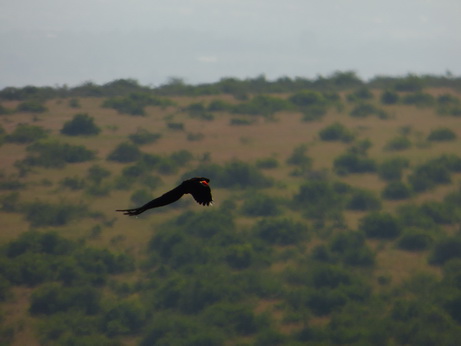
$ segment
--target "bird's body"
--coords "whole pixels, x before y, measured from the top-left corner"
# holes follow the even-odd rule
[[[126,215],[132,216],[141,214],[143,212],[149,209],[160,207],[173,203],[180,199],[185,194],[191,194],[198,204],[209,206],[213,202],[210,188],[208,184],[210,180],[204,177],[196,177],[183,181],[180,185],[157,198],[138,208],[121,210],[115,210],[122,212]]]

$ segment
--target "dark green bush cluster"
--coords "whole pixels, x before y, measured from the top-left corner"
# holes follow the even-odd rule
[[[407,94],[402,97],[402,101],[404,104],[417,106],[418,107],[430,107],[435,105],[435,99],[431,94],[420,92],[415,92],[417,93],[413,93]]]
[[[74,116],[70,121],[66,122],[60,132],[63,134],[71,136],[86,135],[96,135],[100,133],[100,129],[94,122],[94,118],[90,117],[87,113],[79,113]]]
[[[451,183],[451,173],[461,171],[461,158],[455,155],[443,155],[441,156],[430,160],[414,168],[413,173],[408,176],[408,181],[412,188],[416,192],[423,192],[439,184]]]
[[[349,115],[353,117],[364,118],[373,115],[379,116],[377,117],[384,119],[388,117],[387,113],[383,110],[378,108],[372,104],[370,103],[365,102],[361,102],[355,106],[349,113]]]
[[[402,135],[398,135],[390,139],[386,144],[384,148],[385,150],[392,151],[401,151],[410,148],[412,144],[411,140],[406,136]]]
[[[18,124],[13,132],[5,136],[6,141],[9,142],[21,144],[28,144],[47,137],[49,132],[43,128],[39,126],[32,125],[26,124]]]
[[[145,106],[154,106],[165,107],[174,105],[174,103],[170,100],[151,95],[151,94],[140,92],[133,92],[125,96],[119,96],[113,97],[108,99],[103,102],[102,106],[106,108],[111,108],[117,110],[119,113],[133,115],[145,115]]]
[[[206,106],[202,103],[193,103],[184,108],[184,109],[189,115],[190,117],[198,119],[210,121],[214,119],[214,115],[207,110]]]
[[[354,136],[345,126],[340,123],[336,122],[324,128],[319,132],[319,136],[321,140],[328,141],[337,141],[350,142],[353,140]]]
[[[27,203],[24,207],[26,218],[33,227],[54,226],[62,226],[77,218],[83,217],[88,214],[86,207],[81,204],[73,204],[66,202],[55,204],[39,201]]]
[[[89,161],[95,158],[95,153],[81,145],[73,145],[56,141],[39,141],[32,144],[27,147],[28,155],[24,160],[20,161],[21,164],[32,166],[53,167],[62,167],[69,163],[77,163]]]
[[[348,152],[339,156],[334,160],[333,164],[334,168],[337,173],[342,175],[350,173],[359,173],[376,172],[376,164],[374,160],[363,155],[358,154],[356,153]]]
[[[129,138],[134,144],[139,145],[143,145],[152,143],[158,140],[161,136],[162,135],[158,133],[154,133],[146,129],[142,128],[138,128],[136,132],[132,134],[129,135]]]
[[[30,99],[22,102],[16,107],[16,111],[20,112],[41,113],[45,112],[48,110],[41,100],[34,99]]]
[[[354,102],[366,100],[370,100],[373,98],[373,94],[368,87],[362,87],[357,89],[351,93],[347,95],[346,99],[350,102]]]
[[[2,273],[9,281],[17,285],[25,285],[34,286],[46,282],[58,281],[63,285],[69,286],[85,284],[103,284],[106,280],[108,275],[126,272],[134,269],[133,259],[124,254],[114,254],[108,251],[84,247],[72,241],[63,238],[55,232],[33,232],[25,232],[17,239],[11,242],[6,246],[1,263]],[[54,308],[53,303],[42,304],[42,309],[48,309],[49,314],[57,311],[49,311]],[[68,302],[74,304],[84,303],[81,301]],[[47,312],[37,310],[38,314]],[[53,300],[54,297],[47,297]]]
[[[440,128],[430,131],[432,132],[428,135],[427,140],[432,141],[450,141],[454,140],[458,137],[457,136],[455,132],[448,128]]]
[[[232,113],[241,114],[259,115],[266,116],[271,116],[276,113],[281,111],[290,109],[291,107],[290,103],[287,100],[272,96],[262,95],[258,95],[251,99],[250,101],[238,104],[232,107],[231,111]]]

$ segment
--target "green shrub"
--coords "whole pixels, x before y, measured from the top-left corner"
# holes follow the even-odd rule
[[[362,211],[371,210],[377,210],[381,208],[381,203],[380,199],[376,195],[376,194],[370,191],[366,190],[358,189],[352,190],[352,192],[346,205],[347,208],[351,210],[358,210]]]
[[[103,107],[115,109],[120,113],[134,115],[145,115],[145,106],[156,106],[165,107],[170,106],[175,104],[172,101],[154,96],[147,93],[139,92],[133,92],[125,96],[118,96],[110,98],[104,101],[102,105]]]
[[[152,143],[158,140],[161,136],[161,134],[157,133],[153,133],[146,129],[142,128],[138,128],[136,132],[132,134],[129,135],[129,138],[134,144],[139,145],[143,145]]]
[[[385,212],[372,212],[367,215],[361,219],[359,227],[368,237],[372,238],[391,239],[395,238],[400,235],[401,231],[401,226],[396,218],[390,214]]]
[[[385,118],[387,117],[386,113],[382,110],[369,103],[362,102],[357,105],[350,111],[349,115],[353,117],[364,118],[372,115],[376,115],[380,117],[381,118]]]
[[[448,128],[437,128],[439,129],[432,130],[430,134],[428,135],[427,140],[432,141],[451,141],[456,139],[457,137],[456,133],[451,130]]]
[[[355,153],[346,153],[341,155],[334,159],[333,165],[336,172],[340,174],[357,173],[361,173],[372,172],[376,171],[376,164],[374,160]]]
[[[84,135],[96,135],[100,133],[100,129],[94,122],[94,118],[90,117],[87,113],[80,113],[75,115],[70,121],[65,122],[63,127],[60,132],[65,135],[73,136]]]
[[[247,102],[238,104],[232,107],[232,112],[238,114],[246,114],[255,115],[270,116],[276,113],[284,110],[288,110],[291,108],[290,102],[284,99],[272,96],[264,95],[257,95]]]
[[[392,151],[401,151],[410,148],[412,144],[409,138],[405,136],[397,136],[392,138],[388,141],[384,147],[385,150]]]
[[[244,201],[241,209],[243,214],[251,216],[275,216],[280,212],[275,199],[268,196],[264,194],[258,193],[250,193]]]
[[[400,181],[390,181],[383,190],[382,193],[382,197],[389,200],[400,200],[409,198],[412,194],[412,191],[410,187],[406,184]]]
[[[77,218],[84,216],[87,212],[86,207],[83,205],[71,204],[67,202],[63,202],[58,204],[52,204],[47,202],[38,201],[26,204],[25,208],[26,220],[30,222],[32,226],[36,227],[51,226],[62,226]]]
[[[369,100],[373,98],[373,93],[366,87],[362,87],[355,90],[355,91],[347,95],[347,97],[346,97],[349,102],[354,102],[362,100]]]
[[[95,156],[94,152],[80,145],[73,145],[56,141],[39,141],[28,146],[26,150],[30,153],[22,162],[28,165],[34,166],[53,167],[61,167],[68,163],[78,163],[92,160]]]
[[[89,167],[88,172],[88,179],[96,184],[100,184],[102,180],[110,176],[111,175],[111,171],[99,165],[96,164]]]
[[[273,169],[279,167],[279,163],[277,159],[275,158],[269,157],[271,158],[260,159],[257,161],[256,166],[257,168],[268,169]]]
[[[398,247],[401,249],[411,251],[420,251],[428,249],[432,245],[433,241],[432,237],[428,234],[422,231],[412,230],[408,230],[410,231],[405,231],[398,241]]]
[[[86,314],[94,314],[98,312],[100,308],[100,293],[97,289],[90,287],[78,287],[66,288],[54,283],[50,283],[43,286],[34,291],[31,297],[31,302],[29,310],[33,315],[38,315],[43,314],[48,315],[72,309],[76,309],[81,311]]]
[[[342,210],[343,196],[337,192],[332,184],[326,181],[317,181],[310,181],[304,184],[299,188],[299,192],[293,198],[294,205],[304,211],[306,216],[321,219],[328,216],[336,215]]]
[[[345,126],[340,123],[336,122],[320,130],[319,135],[320,138],[325,141],[335,141],[337,140],[345,142],[350,142],[352,141],[354,136],[353,135]]]
[[[271,244],[285,245],[296,244],[301,241],[307,239],[308,233],[307,225],[295,222],[289,219],[274,219],[262,219],[255,225],[254,232],[262,239]]]
[[[413,173],[408,176],[408,181],[412,188],[416,192],[420,192],[425,191],[439,184],[451,183],[451,176],[450,172],[452,169],[452,164],[442,157],[437,159],[430,160],[427,162],[416,167],[413,171]]]
[[[409,166],[409,160],[405,158],[401,157],[393,157],[383,161],[382,163],[378,165],[378,173],[381,178],[389,181],[396,180],[400,180],[402,177],[403,170]]]
[[[381,95],[380,99],[382,104],[389,105],[396,104],[399,102],[400,98],[398,94],[399,93],[394,92],[390,90],[385,90]]]
[[[122,142],[107,156],[107,160],[114,161],[122,163],[127,163],[137,161],[141,156],[141,152],[137,146],[128,142]]]
[[[84,188],[85,186],[85,180],[82,178],[80,178],[75,176],[73,177],[66,177],[61,180],[60,183],[61,186],[64,187],[68,188],[75,191],[76,190],[80,190]]]
[[[403,96],[402,101],[405,104],[410,105],[414,105],[418,107],[429,107],[434,105],[435,104],[435,100],[433,96],[429,94],[420,92],[409,94]]]
[[[461,239],[457,237],[448,237],[438,241],[434,246],[434,247],[429,260],[430,264],[439,265],[443,265],[448,261],[452,259],[456,259],[461,258]]]
[[[23,144],[28,144],[47,137],[48,135],[48,131],[41,127],[32,125],[24,124],[18,124],[13,132],[7,135],[5,139],[8,142]]]
[[[20,112],[21,112],[42,113],[47,111],[48,110],[46,106],[41,101],[35,100],[28,100],[22,102],[17,106],[16,110]]]

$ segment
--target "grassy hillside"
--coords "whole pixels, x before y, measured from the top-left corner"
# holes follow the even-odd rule
[[[15,345],[62,344],[92,345],[209,344],[398,344],[453,345],[460,335],[461,269],[461,193],[459,182],[461,167],[461,94],[455,87],[423,87],[413,90],[386,84],[343,88],[339,90],[314,89],[268,92],[220,93],[192,95],[156,94],[145,90],[102,96],[4,97],[0,102],[0,217],[2,221],[0,275],[1,324],[0,343]],[[134,219],[114,211],[144,203],[194,174],[211,178],[214,207],[200,207],[187,195],[175,205],[147,212]]]

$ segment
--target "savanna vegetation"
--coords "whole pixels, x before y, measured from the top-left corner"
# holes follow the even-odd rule
[[[442,345],[457,345],[461,337],[461,101],[461,78],[450,76],[377,77],[364,82],[352,72],[338,72],[314,80],[284,77],[270,82],[262,76],[244,80],[226,78],[211,84],[189,85],[176,78],[158,87],[143,86],[133,80],[117,80],[100,86],[89,82],[79,86],[6,88],[0,91],[0,296],[0,345]],[[138,206],[192,176],[210,177],[215,205],[201,208],[189,195],[174,204],[129,218],[114,210]]]

